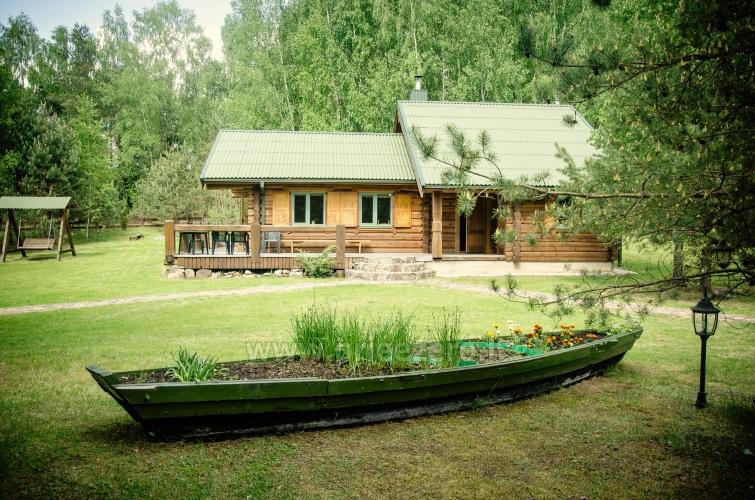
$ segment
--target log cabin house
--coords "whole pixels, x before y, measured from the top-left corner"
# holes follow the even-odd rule
[[[526,244],[522,236],[533,230],[531,214],[544,207],[544,200],[510,205],[511,218],[505,224],[514,231],[515,240],[500,248],[491,239],[496,225],[491,216],[497,202],[494,197],[480,198],[470,217],[458,215],[456,192],[443,182],[444,164],[421,156],[412,132],[415,126],[423,135],[439,137],[439,154],[451,155],[445,131],[446,124],[454,124],[472,140],[487,129],[504,174],[513,177],[547,171],[554,185],[562,179],[563,161],[556,157],[556,143],[566,149],[578,164],[596,152],[588,141],[592,128],[572,106],[560,104],[523,104],[427,101],[427,92],[418,84],[407,101],[398,101],[393,133],[220,130],[200,175],[205,189],[228,189],[241,200],[243,225],[213,226],[166,223],[166,261],[193,268],[228,269],[296,268],[296,251],[320,251],[329,245],[336,245],[335,269],[349,269],[355,262],[375,254],[412,255],[429,262],[441,275],[499,275],[518,270],[523,273],[545,273],[582,269],[605,271],[612,269],[612,251],[591,234],[549,235],[533,246]],[[181,242],[176,253],[175,238],[179,232],[239,231],[248,233],[250,244],[239,252],[212,252],[208,233],[198,251]],[[484,178],[472,180],[481,191],[487,187]],[[565,123],[564,115],[575,116],[576,123]]]

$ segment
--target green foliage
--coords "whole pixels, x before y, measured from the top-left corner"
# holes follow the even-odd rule
[[[180,382],[199,382],[211,380],[218,369],[214,357],[203,357],[182,347],[177,354],[172,356],[177,366],[171,368],[167,371],[167,375]]]
[[[291,325],[294,344],[299,355],[306,359],[313,359],[323,362],[332,362],[336,360],[338,348],[341,342],[337,312],[330,308],[319,306],[313,306],[299,314],[291,315]]]
[[[451,367],[456,366],[461,358],[460,343],[462,338],[461,329],[461,312],[458,308],[452,311],[445,310],[438,316],[433,318],[433,324],[431,330],[433,338],[439,345],[439,359],[442,367]]]
[[[329,246],[322,251],[319,255],[312,255],[300,250],[296,256],[297,264],[303,271],[306,276],[317,278],[331,277],[333,273],[331,265],[332,262],[331,255],[335,250],[335,246]]]
[[[203,192],[198,181],[198,173],[200,166],[199,159],[193,154],[182,148],[181,150],[171,150],[154,162],[144,177],[138,181],[136,185],[134,213],[141,217],[154,218],[191,219],[201,217],[204,212]]]
[[[411,364],[412,351],[416,342],[416,331],[412,317],[398,310],[383,316],[372,316],[365,318],[354,312],[346,312],[338,313],[335,309],[318,306],[313,306],[303,312],[293,316],[291,322],[295,347],[301,357],[322,362],[342,362],[347,364],[351,372],[367,367],[378,369],[387,368],[401,368]]]

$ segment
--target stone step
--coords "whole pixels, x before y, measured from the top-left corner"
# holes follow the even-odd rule
[[[368,262],[378,264],[407,264],[414,263],[418,260],[413,256],[364,256],[362,262]]]
[[[367,261],[365,262],[357,262],[353,264],[354,269],[363,271],[376,272],[415,272],[424,271],[425,267],[424,263],[387,264],[376,263],[371,261]]]
[[[345,271],[346,278],[353,279],[358,279],[368,281],[414,281],[422,279],[434,278],[435,272],[427,270],[408,272],[367,271],[355,269],[349,269]]]

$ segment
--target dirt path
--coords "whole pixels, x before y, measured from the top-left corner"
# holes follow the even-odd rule
[[[23,314],[98,307],[150,302],[158,302],[198,298],[208,298],[242,296],[310,290],[320,288],[365,284],[365,282],[356,282],[344,280],[306,283],[301,283],[274,285],[264,285],[237,289],[215,290],[146,295],[100,300],[63,303],[31,305],[0,308],[0,316],[7,315]]]
[[[427,281],[428,285],[449,289],[474,293],[492,296],[499,296],[490,287],[438,280]],[[659,314],[672,316],[687,319],[691,319],[691,312],[687,309],[657,306],[648,306],[648,312],[652,314]],[[727,321],[733,321],[749,323],[755,323],[755,317],[746,316],[735,314],[722,314],[722,320]],[[544,300],[554,300],[555,296],[551,294],[540,292],[532,292],[520,291],[519,293],[526,298],[530,297],[535,298],[540,298]],[[613,302],[607,302],[608,308],[618,309],[621,307],[619,303]]]

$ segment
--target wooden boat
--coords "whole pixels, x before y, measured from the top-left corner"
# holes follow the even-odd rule
[[[101,387],[150,433],[165,437],[207,437],[223,435],[264,433],[361,424],[439,413],[510,401],[569,385],[601,372],[619,362],[643,331],[640,327],[582,345],[507,361],[451,368],[419,370],[389,375],[334,379],[313,378],[234,380],[189,383],[173,382],[138,384],[120,384],[121,377],[131,377],[156,370],[147,370],[113,373],[94,366],[86,367]]]

